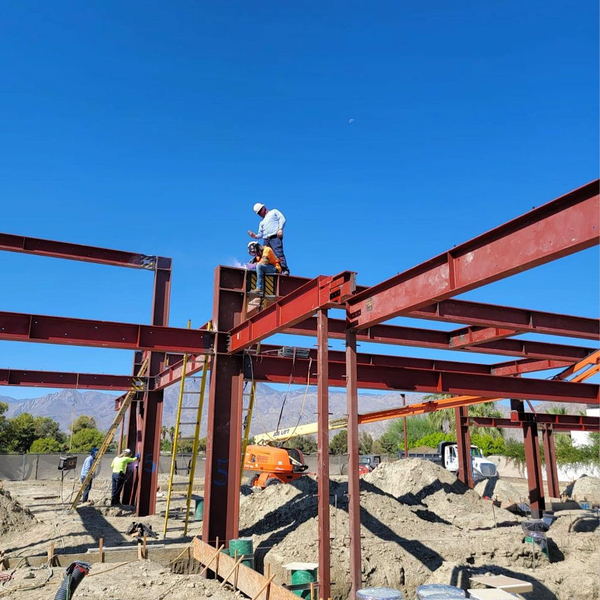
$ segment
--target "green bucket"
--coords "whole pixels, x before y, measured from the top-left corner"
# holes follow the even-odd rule
[[[230,540],[229,545],[229,555],[234,558],[237,550],[238,557],[245,556],[241,564],[242,564],[250,568],[254,568],[253,542],[252,538],[239,538]]]
[[[313,569],[309,570],[293,570],[291,576],[291,585],[316,583],[317,579],[317,569]],[[305,590],[293,590],[294,594],[301,597],[301,598],[305,599],[310,597],[310,588]]]
[[[194,521],[203,521],[204,498],[202,496],[192,495],[192,498],[195,502],[195,506]]]

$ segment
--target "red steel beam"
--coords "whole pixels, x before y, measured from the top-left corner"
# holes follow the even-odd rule
[[[476,326],[514,330],[523,333],[536,333],[594,340],[600,339],[600,320],[591,318],[538,311],[528,309],[451,299],[438,302],[411,312],[409,316],[415,318],[458,323],[468,323],[472,326]],[[449,333],[453,335],[459,335],[462,330],[456,330]]]
[[[513,361],[491,365],[491,374],[502,376],[519,375],[532,372],[562,368],[568,365],[567,361],[545,360],[533,360],[526,359],[518,361]]]
[[[462,244],[445,253],[358,294],[348,301],[347,319],[352,328],[363,329],[426,306],[435,301],[443,300],[596,245],[600,240],[598,223],[600,219],[598,185],[596,180],[472,240]]]
[[[234,353],[247,348],[267,337],[294,325],[313,315],[319,308],[324,307],[332,303],[342,303],[355,291],[355,274],[351,272],[343,272],[338,275],[331,277],[320,276],[308,282],[293,292],[283,297],[269,307],[241,323],[230,331],[229,352]]]
[[[349,529],[350,579],[351,586],[349,600],[356,600],[356,591],[362,588],[362,581],[360,506],[359,460],[358,403],[357,368],[356,335],[355,331],[348,331],[346,339],[346,358],[347,388],[348,440],[347,446],[348,452],[348,505]]]
[[[121,391],[129,390],[135,387],[142,390],[146,387],[146,379],[123,375],[115,375],[84,373],[62,372],[31,370],[9,369],[0,369],[0,385],[9,386],[38,387],[52,388]]]
[[[560,420],[547,425],[552,429],[559,431],[583,431],[596,432],[600,431],[600,419],[592,417],[587,417],[582,421],[566,421]],[[475,417],[469,417],[469,423],[471,426],[484,427],[489,427],[501,429],[522,428],[523,421],[515,421],[509,418]],[[538,420],[536,415],[536,421],[540,424],[546,423],[545,417],[551,417],[555,415],[542,414],[542,420]],[[572,416],[570,415],[560,415],[563,416]]]
[[[544,460],[546,468],[546,476],[548,488],[548,493],[551,498],[560,498],[560,490],[556,457],[556,452],[553,428],[549,427],[542,427],[542,436],[544,451]]]
[[[29,237],[10,234],[0,233],[0,250],[39,255],[49,257],[82,261],[100,264],[150,270],[163,269],[170,270],[172,262],[170,258],[154,256],[111,249]]]
[[[582,360],[596,349],[589,347],[581,347],[524,340],[500,340],[478,344],[476,348],[450,348],[450,332],[393,325],[379,324],[361,331],[357,332],[357,342],[371,342],[383,344],[409,346],[447,350],[457,350],[496,355],[519,356],[535,359],[560,361],[569,364]],[[316,332],[316,319],[310,318],[302,322],[286,328],[284,333],[295,335],[314,336]],[[329,336],[334,339],[345,339],[346,322],[342,320],[330,319]]]
[[[318,432],[317,436],[318,446],[318,553],[319,567],[318,571],[319,583],[319,598],[326,599],[331,598],[331,550],[330,527],[330,501],[329,456],[329,397],[328,388],[329,384],[328,335],[327,328],[328,314],[327,309],[320,309],[317,316],[318,326],[318,334],[317,338],[318,352],[317,365],[318,363],[317,398]]]
[[[134,350],[146,350],[164,352],[188,352],[198,354],[207,354],[212,352],[211,348],[213,336],[212,332],[162,326],[123,323],[6,312],[0,312],[0,340],[58,344],[65,345],[87,346]]]
[[[458,474],[458,478],[468,487],[472,489],[474,485],[472,470],[471,449],[471,441],[468,420],[468,406],[460,406],[455,408],[456,429],[458,462],[459,467]]]
[[[475,346],[480,344],[504,339],[523,333],[512,329],[492,327],[483,328],[477,327],[469,327],[449,334],[449,345],[451,349],[466,348],[470,346]]]
[[[469,394],[484,398],[515,397],[556,402],[599,404],[599,386],[594,384],[586,384],[547,380],[504,377],[481,374],[469,374],[438,370],[426,370],[376,365],[358,364],[358,387],[364,389],[398,390],[428,393]],[[276,383],[306,384],[309,359],[300,359],[293,360],[287,358],[262,356],[252,362],[252,373],[255,380]],[[346,387],[345,363],[329,362],[329,385],[337,387]],[[443,408],[456,406],[461,404],[452,404]],[[411,404],[406,410],[413,409]],[[445,399],[449,402],[457,399]],[[462,402],[468,404],[473,402]]]

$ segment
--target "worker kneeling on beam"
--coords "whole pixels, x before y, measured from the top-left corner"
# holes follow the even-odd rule
[[[128,464],[139,460],[139,452],[135,457],[131,457],[132,453],[130,449],[125,449],[123,452],[114,458],[111,464],[112,472],[112,485],[111,506],[121,505],[121,493],[125,482],[127,466]]]
[[[282,273],[281,263],[271,248],[262,246],[256,242],[250,242],[248,245],[248,252],[253,257],[250,262],[251,265],[256,265],[257,279],[256,288],[250,291],[253,293],[263,293],[264,287],[264,275],[269,274]]]

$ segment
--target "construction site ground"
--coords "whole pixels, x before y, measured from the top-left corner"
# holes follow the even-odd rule
[[[527,481],[515,478],[479,483],[475,491],[466,489],[454,476],[431,462],[411,459],[383,464],[361,480],[361,501],[363,586],[386,586],[402,590],[404,598],[415,599],[415,588],[424,583],[447,583],[467,589],[471,575],[484,573],[505,574],[531,582],[534,590],[523,597],[532,599],[587,600],[599,597],[600,530],[597,512],[581,510],[574,502],[555,503],[557,519],[548,533],[550,560],[524,539],[520,516],[503,508],[526,501]],[[179,517],[171,520],[167,540],[162,539],[163,516],[158,515],[137,519],[127,507],[109,507],[109,479],[96,479],[90,498],[95,502],[69,512],[67,501],[73,493],[73,479],[67,479],[61,488],[60,481],[4,481],[0,501],[0,549],[9,557],[11,578],[0,587],[0,598],[31,600],[53,599],[64,576],[64,567],[26,566],[19,558],[45,554],[53,543],[55,553],[74,555],[97,549],[101,537],[112,562],[97,563],[97,551],[89,554],[92,570],[77,590],[75,597],[103,600],[159,600],[210,597],[224,600],[240,593],[199,575],[178,573],[168,557],[184,553],[192,537],[201,533],[201,523],[191,520],[187,538],[182,538],[183,524]],[[283,564],[298,561],[318,562],[317,483],[308,475],[289,485],[274,486],[241,496],[240,537],[253,537],[256,566],[261,571],[268,563],[279,584],[289,580]],[[336,600],[349,597],[347,485],[343,476],[331,482],[331,530],[333,595]],[[150,560],[139,560],[129,552],[127,560],[118,560],[116,548],[136,547],[136,541],[125,533],[132,521],[141,521],[153,528],[160,538],[148,541]],[[567,489],[579,501],[600,502],[600,480],[586,476]],[[165,511],[165,496],[158,497],[158,511]],[[180,498],[172,503],[172,509],[184,506]],[[181,498],[185,488],[179,487],[176,495]]]

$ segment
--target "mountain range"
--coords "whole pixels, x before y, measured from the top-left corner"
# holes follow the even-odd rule
[[[115,395],[94,391],[78,391],[70,389],[58,391],[35,399],[21,400],[0,396],[0,401],[8,403],[7,417],[13,417],[26,411],[36,416],[47,416],[57,421],[63,431],[68,432],[72,421],[82,415],[93,417],[99,429],[107,430],[115,416]],[[315,422],[317,418],[317,389],[313,386],[303,389],[278,390],[260,382],[257,387],[254,413],[250,431],[252,435],[289,427]],[[402,397],[400,393],[369,394],[362,392],[359,396],[359,410],[360,414],[402,406]],[[179,387],[175,385],[165,390],[163,413],[163,426],[172,427],[176,420]],[[346,392],[329,390],[330,419],[346,417]],[[187,380],[184,406],[190,407],[196,405],[199,380]],[[386,431],[387,421],[361,426],[361,430],[367,431],[376,439]],[[424,394],[406,394],[406,404],[422,401]],[[206,436],[207,405],[206,399],[200,434]],[[585,409],[585,405],[562,405],[568,407],[570,413],[576,414]],[[535,407],[538,412],[547,411],[551,404],[543,403]],[[507,406],[497,403],[496,408],[506,415],[510,412]],[[192,425],[181,433],[185,437],[192,435]],[[517,430],[507,430],[508,437],[516,437]],[[245,406],[248,401],[247,395],[244,400]]]

